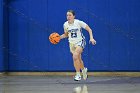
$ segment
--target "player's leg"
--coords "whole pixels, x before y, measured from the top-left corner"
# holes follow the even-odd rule
[[[85,66],[84,68],[84,63],[82,59],[82,57],[83,56],[79,55],[80,65],[81,71],[82,69],[83,79],[86,80],[87,78],[87,70],[88,70]],[[83,39],[82,41],[77,44],[79,46],[83,48],[84,50],[86,43],[87,42]]]
[[[81,80],[80,69],[80,67],[78,63],[80,61],[76,62],[77,61],[76,58],[77,53],[75,52],[76,48],[74,44],[70,43],[69,45],[70,49],[71,54],[72,52],[73,64],[76,71],[76,76],[75,74],[74,80],[78,81]]]
[[[80,69],[80,67],[81,63],[79,57],[81,54],[83,50],[80,46],[77,46],[74,52],[73,53],[73,57],[74,65],[76,72],[75,80],[81,80]]]
[[[84,63],[82,59],[81,55],[79,56],[80,62],[80,67],[82,71],[84,81],[85,80],[86,80],[88,76],[87,73],[88,70],[85,66],[84,68]]]
[[[80,46],[82,48],[82,52],[83,52],[83,50],[86,44],[86,41],[84,39],[82,40],[76,44],[76,46]],[[83,70],[84,69],[84,65],[81,55],[82,53],[80,55],[79,54],[80,65],[80,69]]]
[[[80,65],[80,69],[83,70],[84,69],[84,65],[83,61],[81,57],[81,55],[79,55]]]

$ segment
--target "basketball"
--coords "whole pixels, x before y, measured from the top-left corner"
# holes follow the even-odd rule
[[[49,39],[52,44],[56,44],[59,43],[60,39],[60,35],[58,33],[54,32],[55,33],[50,34]]]

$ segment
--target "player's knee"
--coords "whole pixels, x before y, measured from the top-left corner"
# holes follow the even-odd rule
[[[78,58],[79,54],[76,52],[74,53],[73,54],[73,58],[74,60],[78,60]]]

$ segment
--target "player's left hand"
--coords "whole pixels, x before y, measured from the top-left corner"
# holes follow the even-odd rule
[[[92,43],[93,46],[94,44],[95,46],[96,42],[93,38],[89,40],[89,43]]]

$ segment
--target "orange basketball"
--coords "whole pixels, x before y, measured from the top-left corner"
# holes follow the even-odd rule
[[[50,34],[49,39],[52,44],[56,44],[59,43],[60,39],[60,35],[58,33],[54,32],[55,33]]]

